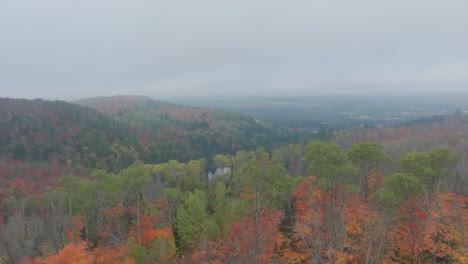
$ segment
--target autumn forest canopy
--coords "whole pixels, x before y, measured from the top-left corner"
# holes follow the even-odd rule
[[[213,108],[180,105],[139,96],[117,96],[85,99],[73,102],[0,98],[0,263],[323,263],[468,263],[468,201],[466,184],[468,172],[468,116],[459,110],[449,113],[404,119],[404,110],[383,121],[368,118],[371,113],[343,114],[332,121],[316,121],[284,119],[289,113],[282,113],[283,119],[270,123],[260,118]]]

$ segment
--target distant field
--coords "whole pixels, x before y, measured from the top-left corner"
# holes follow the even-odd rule
[[[325,125],[336,127],[344,127],[364,125],[392,125],[434,115],[442,115],[459,110],[468,111],[468,95],[426,95],[424,96],[315,96],[293,97],[179,97],[167,98],[168,101],[187,105],[217,108],[242,113],[274,123],[300,124],[318,127]]]

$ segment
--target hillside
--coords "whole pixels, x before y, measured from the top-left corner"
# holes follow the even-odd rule
[[[60,162],[87,167],[100,167],[110,169],[125,167],[132,163],[134,159],[133,154],[124,155],[123,150],[138,149],[140,144],[136,139],[136,135],[127,125],[117,122],[105,115],[93,109],[86,108],[73,104],[61,101],[4,99],[0,100],[0,123],[2,127],[0,134],[0,155],[4,158],[26,161],[44,162],[49,160],[52,155],[59,155]]]
[[[1,148],[0,171],[0,263],[237,263],[301,263],[305,262],[350,263],[422,263],[427,259],[436,259],[435,263],[466,263],[466,237],[462,228],[468,224],[466,204],[466,140],[467,117],[459,113],[411,122],[405,126],[367,129],[357,128],[335,134],[334,142],[312,141],[307,144],[287,144],[274,148],[288,138],[283,130],[276,130],[252,118],[237,114],[202,108],[183,107],[142,97],[110,97],[85,100],[87,107],[57,101],[0,99]],[[226,139],[239,140],[239,146],[228,146],[230,151],[240,148],[235,154],[222,153],[221,143]],[[208,172],[215,168],[224,168],[225,174],[209,177]],[[217,151],[221,151],[210,160],[195,158]],[[191,140],[195,136],[204,141],[197,150]],[[181,160],[156,161],[171,155]],[[268,151],[259,147],[260,143],[270,143]]]
[[[283,129],[275,129],[268,123],[240,114],[213,109],[198,107],[191,107],[155,100],[142,96],[114,96],[112,97],[103,97],[91,98],[75,101],[74,103],[84,106],[93,108],[120,121],[124,122],[139,129],[139,139],[146,151],[141,158],[149,162],[166,161],[172,159],[184,160],[209,157],[219,153],[234,153],[239,150],[251,150],[257,147],[262,146],[270,149],[285,143],[302,141],[302,134],[296,133]]]
[[[0,134],[0,157],[23,161],[46,162],[51,156],[59,154],[59,162],[86,168],[101,168],[116,172],[126,167],[137,159],[151,163],[165,162],[172,159],[186,161],[191,159],[208,158],[218,154],[232,154],[239,150],[251,150],[262,146],[270,149],[279,145],[300,140],[298,135],[288,131],[274,129],[268,124],[244,115],[211,109],[180,106],[140,96],[118,96],[112,97],[92,98],[71,103],[60,101],[12,99],[0,98],[0,123],[2,127]]]

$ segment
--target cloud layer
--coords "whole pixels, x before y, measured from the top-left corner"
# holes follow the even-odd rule
[[[143,94],[152,96],[253,94],[257,95],[314,94],[456,92],[468,92],[468,0],[355,0],[351,1],[325,0],[228,0],[167,1],[159,0],[6,0],[0,2],[0,97],[19,97],[74,98],[98,95],[127,94]]]

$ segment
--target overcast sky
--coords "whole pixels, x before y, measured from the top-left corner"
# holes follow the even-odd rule
[[[443,92],[468,93],[468,1],[462,0],[191,0],[0,0],[0,97],[11,97],[65,99],[122,94],[148,95],[154,98],[178,95],[238,95],[243,94],[268,95],[396,93],[438,93]]]

